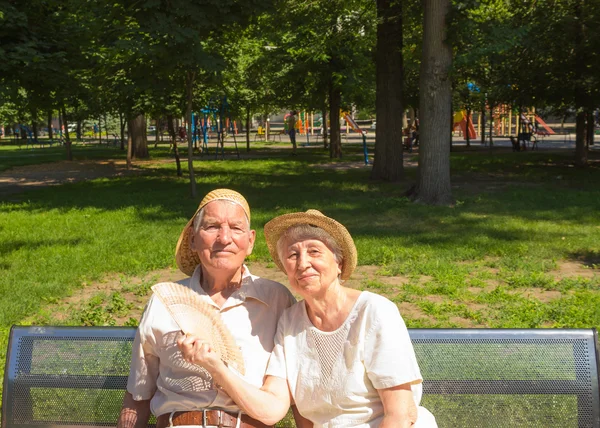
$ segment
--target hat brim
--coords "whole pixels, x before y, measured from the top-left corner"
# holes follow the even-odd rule
[[[193,223],[194,219],[200,210],[202,208],[199,208],[183,229],[178,240],[176,247],[176,263],[181,272],[189,276],[192,276],[196,267],[201,263],[198,255],[191,247],[191,236],[194,232]]]
[[[284,232],[294,225],[307,224],[318,227],[324,230],[332,236],[341,249],[343,258],[341,273],[340,277],[344,280],[348,280],[356,267],[357,263],[357,251],[353,240],[347,229],[340,223],[335,220],[324,215],[316,210],[309,210],[306,212],[301,212],[285,214],[277,217],[265,224],[264,232],[268,248],[273,260],[282,271],[286,272],[282,262],[279,257],[277,250],[277,243]]]

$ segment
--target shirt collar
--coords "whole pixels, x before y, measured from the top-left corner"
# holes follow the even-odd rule
[[[247,298],[255,299],[268,306],[268,297],[264,294],[268,291],[265,288],[260,286],[260,277],[253,275],[244,263],[243,267],[242,280],[242,286],[231,295],[221,309],[221,310],[242,304],[244,303]],[[203,296],[206,296],[213,305],[214,303],[212,300],[200,285],[201,271],[201,265],[198,265],[195,270],[190,280],[190,285],[194,291]]]

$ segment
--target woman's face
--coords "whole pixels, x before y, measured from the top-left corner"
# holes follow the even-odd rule
[[[325,292],[331,284],[335,282],[341,273],[341,264],[336,261],[334,254],[323,242],[317,239],[304,239],[306,240],[285,243],[282,254],[282,261],[287,274],[290,286],[303,297],[307,295],[317,295],[321,292]]]

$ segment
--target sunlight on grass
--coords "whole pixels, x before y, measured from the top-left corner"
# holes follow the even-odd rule
[[[347,225],[356,243],[361,264],[381,266],[377,275],[403,275],[411,281],[393,289],[373,277],[362,286],[390,297],[395,303],[412,303],[415,313],[405,313],[408,326],[446,327],[470,325],[496,327],[600,327],[600,229],[597,216],[600,211],[600,170],[592,168],[582,171],[564,166],[564,155],[530,154],[524,169],[524,155],[470,156],[463,154],[453,155],[455,197],[462,202],[454,208],[414,205],[402,194],[407,186],[369,181],[369,169],[327,169],[319,166],[330,161],[326,153],[315,148],[291,160],[287,153],[268,148],[253,152],[258,157],[239,161],[228,154],[226,161],[215,161],[212,156],[195,160],[199,198],[191,201],[187,177],[177,178],[173,162],[141,165],[144,175],[100,179],[11,195],[11,202],[0,202],[0,359],[4,359],[8,328],[41,311],[45,303],[64,299],[86,283],[97,281],[112,273],[135,276],[174,264],[174,248],[182,227],[195,210],[200,197],[216,187],[232,187],[246,196],[252,208],[253,227],[257,230],[257,241],[251,260],[270,262],[262,230],[265,223],[278,214],[315,208]],[[120,296],[112,294],[69,319],[67,323],[106,324],[115,316],[101,317],[107,306],[126,318],[126,304]],[[38,158],[23,156],[32,153],[17,149],[0,151],[0,167],[52,161],[64,154],[62,147],[42,149]],[[76,157],[91,159],[109,156],[123,159],[123,154],[113,148],[74,147]],[[555,277],[562,261],[574,260],[588,267],[593,276]],[[501,185],[488,187],[489,181],[478,181],[480,172],[508,173]],[[154,158],[170,157],[167,144],[152,152]],[[556,293],[544,301],[528,291]],[[343,159],[360,161],[360,147]],[[547,179],[561,174],[561,181]]]

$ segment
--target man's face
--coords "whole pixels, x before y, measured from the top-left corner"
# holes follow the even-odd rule
[[[255,238],[255,231],[249,229],[248,221],[242,207],[234,203],[219,200],[211,202],[205,206],[203,219],[198,230],[192,237],[192,249],[197,252],[203,266],[209,270],[213,269],[236,270],[241,267],[247,255],[251,254]]]

